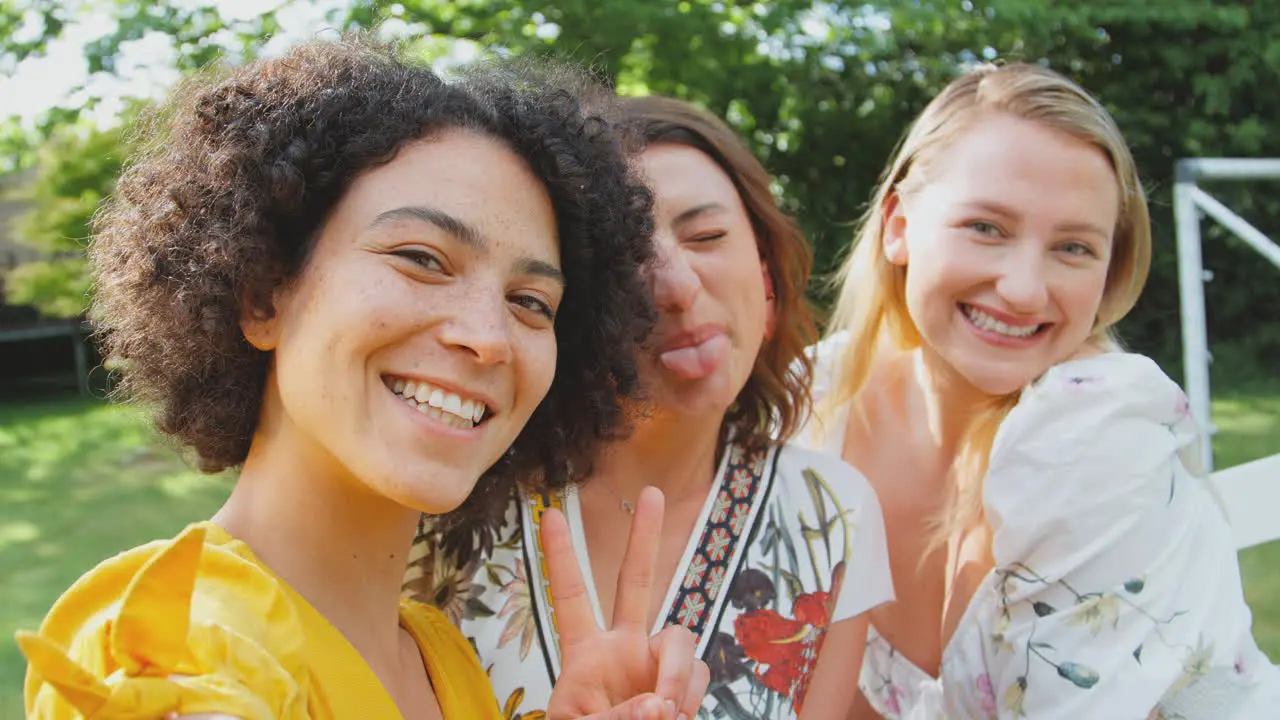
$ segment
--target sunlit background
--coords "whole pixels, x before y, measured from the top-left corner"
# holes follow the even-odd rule
[[[1171,189],[1175,161],[1195,157],[1280,158],[1280,3],[1171,0],[1143,3],[1106,0],[848,1],[568,0],[406,0],[398,3],[339,0],[186,0],[182,2],[0,0],[0,718],[19,717],[23,663],[10,637],[16,628],[34,626],[60,592],[103,556],[150,539],[170,536],[191,520],[209,516],[229,489],[229,476],[200,476],[151,432],[140,409],[107,403],[110,380],[83,324],[89,289],[84,257],[88,219],[111,188],[129,149],[131,122],[177,80],[211,62],[275,55],[299,39],[362,27],[402,39],[443,69],[490,52],[557,54],[590,64],[625,94],[660,92],[696,101],[724,117],[747,138],[776,178],[775,191],[804,226],[825,272],[847,245],[873,184],[906,124],[940,88],[966,66],[986,60],[1040,61],[1075,78],[1107,104],[1128,136],[1150,193],[1156,242],[1154,270],[1142,303],[1120,328],[1131,347],[1154,357],[1177,380],[1183,376]],[[1203,237],[1210,347],[1216,466],[1226,467],[1280,452],[1280,271],[1213,223],[1204,222]],[[1275,661],[1280,653],[1280,543],[1246,550],[1240,555],[1258,640]],[[1280,238],[1280,196],[1275,180],[1201,185],[1269,237]],[[828,298],[815,283],[814,300],[822,307]]]

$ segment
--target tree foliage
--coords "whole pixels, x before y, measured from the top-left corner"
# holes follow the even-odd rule
[[[82,312],[89,288],[88,270],[84,258],[89,222],[102,201],[111,193],[127,150],[123,126],[102,130],[80,126],[65,126],[56,130],[40,149],[36,159],[37,175],[27,191],[31,209],[17,222],[16,236],[41,252],[48,259],[23,265],[8,273],[4,287],[10,303],[35,307],[44,314],[55,317],[74,317]]]
[[[1174,370],[1178,360],[1178,311],[1171,194],[1175,159],[1202,156],[1280,156],[1280,94],[1280,3],[1256,1],[1225,4],[1206,0],[1053,2],[1049,0],[880,0],[876,2],[792,0],[367,0],[342,7],[330,18],[338,28],[372,28],[417,39],[438,55],[459,39],[495,52],[555,54],[593,65],[624,93],[661,93],[696,101],[729,120],[750,142],[777,179],[777,191],[814,241],[820,269],[830,269],[846,245],[893,145],[922,106],[966,65],[989,58],[1043,62],[1079,80],[1112,109],[1133,148],[1150,190],[1157,244],[1154,273],[1147,294],[1121,329],[1136,348],[1155,354]],[[91,66],[111,72],[122,43],[156,30],[170,36],[185,69],[199,66],[224,51],[240,58],[255,52],[254,39],[276,27],[277,7],[253,20],[227,24],[213,8],[185,2],[180,9],[132,0],[114,0],[119,24],[87,49]],[[1205,259],[1218,278],[1207,287],[1213,341],[1248,346],[1259,359],[1280,357],[1280,327],[1264,321],[1255,308],[1280,303],[1280,284],[1259,258],[1206,222]],[[1280,234],[1280,201],[1266,184],[1235,184],[1210,190],[1273,237]],[[46,35],[0,48],[0,58],[37,53],[67,20],[55,2],[27,3],[46,18]],[[0,0],[0,30],[12,23],[14,4]]]

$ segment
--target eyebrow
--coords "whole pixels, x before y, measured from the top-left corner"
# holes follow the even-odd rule
[[[371,224],[371,228],[404,220],[412,220],[433,225],[457,239],[464,244],[476,250],[487,250],[488,244],[482,233],[478,229],[459,218],[441,210],[427,206],[406,206],[386,211],[377,216]]]
[[[566,280],[562,271],[556,266],[542,260],[529,257],[521,258],[518,268],[522,274],[543,277],[558,283],[562,287],[566,285]]]
[[[1087,222],[1071,222],[1055,225],[1054,230],[1058,232],[1083,233],[1094,234],[1103,238],[1110,237],[1110,233],[1095,224]],[[989,212],[1009,218],[1018,218],[1019,214],[1011,208],[998,202],[981,200],[963,203],[965,206],[977,210]]]
[[[406,206],[386,211],[378,215],[370,226],[375,227],[405,220],[427,223],[438,228],[474,250],[487,253],[489,246],[488,241],[476,227],[457,217],[439,209],[427,206]],[[518,261],[517,268],[523,274],[544,277],[565,286],[566,280],[562,270],[551,263],[536,258],[525,256]]]
[[[723,212],[729,209],[721,203],[712,201],[695,206],[679,213],[672,221],[672,225],[678,225],[691,221],[701,215],[708,214],[714,212]]]

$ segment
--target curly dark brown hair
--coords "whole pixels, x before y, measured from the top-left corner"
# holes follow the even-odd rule
[[[626,131],[644,145],[668,143],[694,148],[714,161],[733,183],[743,203],[756,237],[757,247],[768,268],[774,291],[774,333],[762,346],[749,379],[726,414],[724,428],[734,430],[735,443],[760,450],[797,432],[811,405],[810,384],[813,363],[804,350],[818,338],[813,312],[805,293],[812,269],[812,251],[795,221],[780,208],[770,189],[770,175],[738,134],[717,117],[686,102],[661,96],[623,98],[620,102],[621,121]]]
[[[546,185],[556,215],[566,291],[554,326],[560,353],[551,390],[505,456],[482,479],[468,504],[494,492],[506,495],[515,478],[557,486],[569,482],[570,468],[589,467],[601,442],[619,437],[623,428],[622,402],[639,388],[635,356],[655,317],[642,271],[652,257],[651,195],[630,169],[629,154],[601,100],[607,94],[579,71],[545,62],[486,63],[446,80],[390,45],[359,36],[302,44],[281,57],[225,71],[211,70],[188,81],[142,125],[145,149],[124,172],[112,202],[96,218],[90,253],[96,282],[92,316],[108,357],[122,366],[120,393],[154,408],[157,428],[193,451],[201,470],[212,472],[244,463],[258,420],[270,356],[247,343],[239,325],[245,313],[270,313],[272,291],[299,274],[326,217],[358,173],[390,161],[405,144],[449,129],[462,129],[499,139],[525,160]]]

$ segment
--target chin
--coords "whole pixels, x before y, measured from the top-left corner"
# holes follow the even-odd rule
[[[401,505],[422,513],[435,515],[447,513],[457,509],[473,491],[481,474],[480,470],[470,473],[465,473],[455,468],[424,468],[408,477],[397,478],[393,480],[394,492],[384,493],[388,498]]]
[[[963,372],[962,374],[973,387],[983,393],[995,397],[1008,395],[1018,392],[1035,379],[1035,376],[1030,376],[1023,372],[992,372],[992,368],[988,367],[974,372]]]
[[[698,416],[706,414],[725,414],[736,398],[736,393],[730,391],[723,382],[718,384],[699,384],[675,390],[670,390],[655,398],[655,404],[672,413],[687,416]]]

